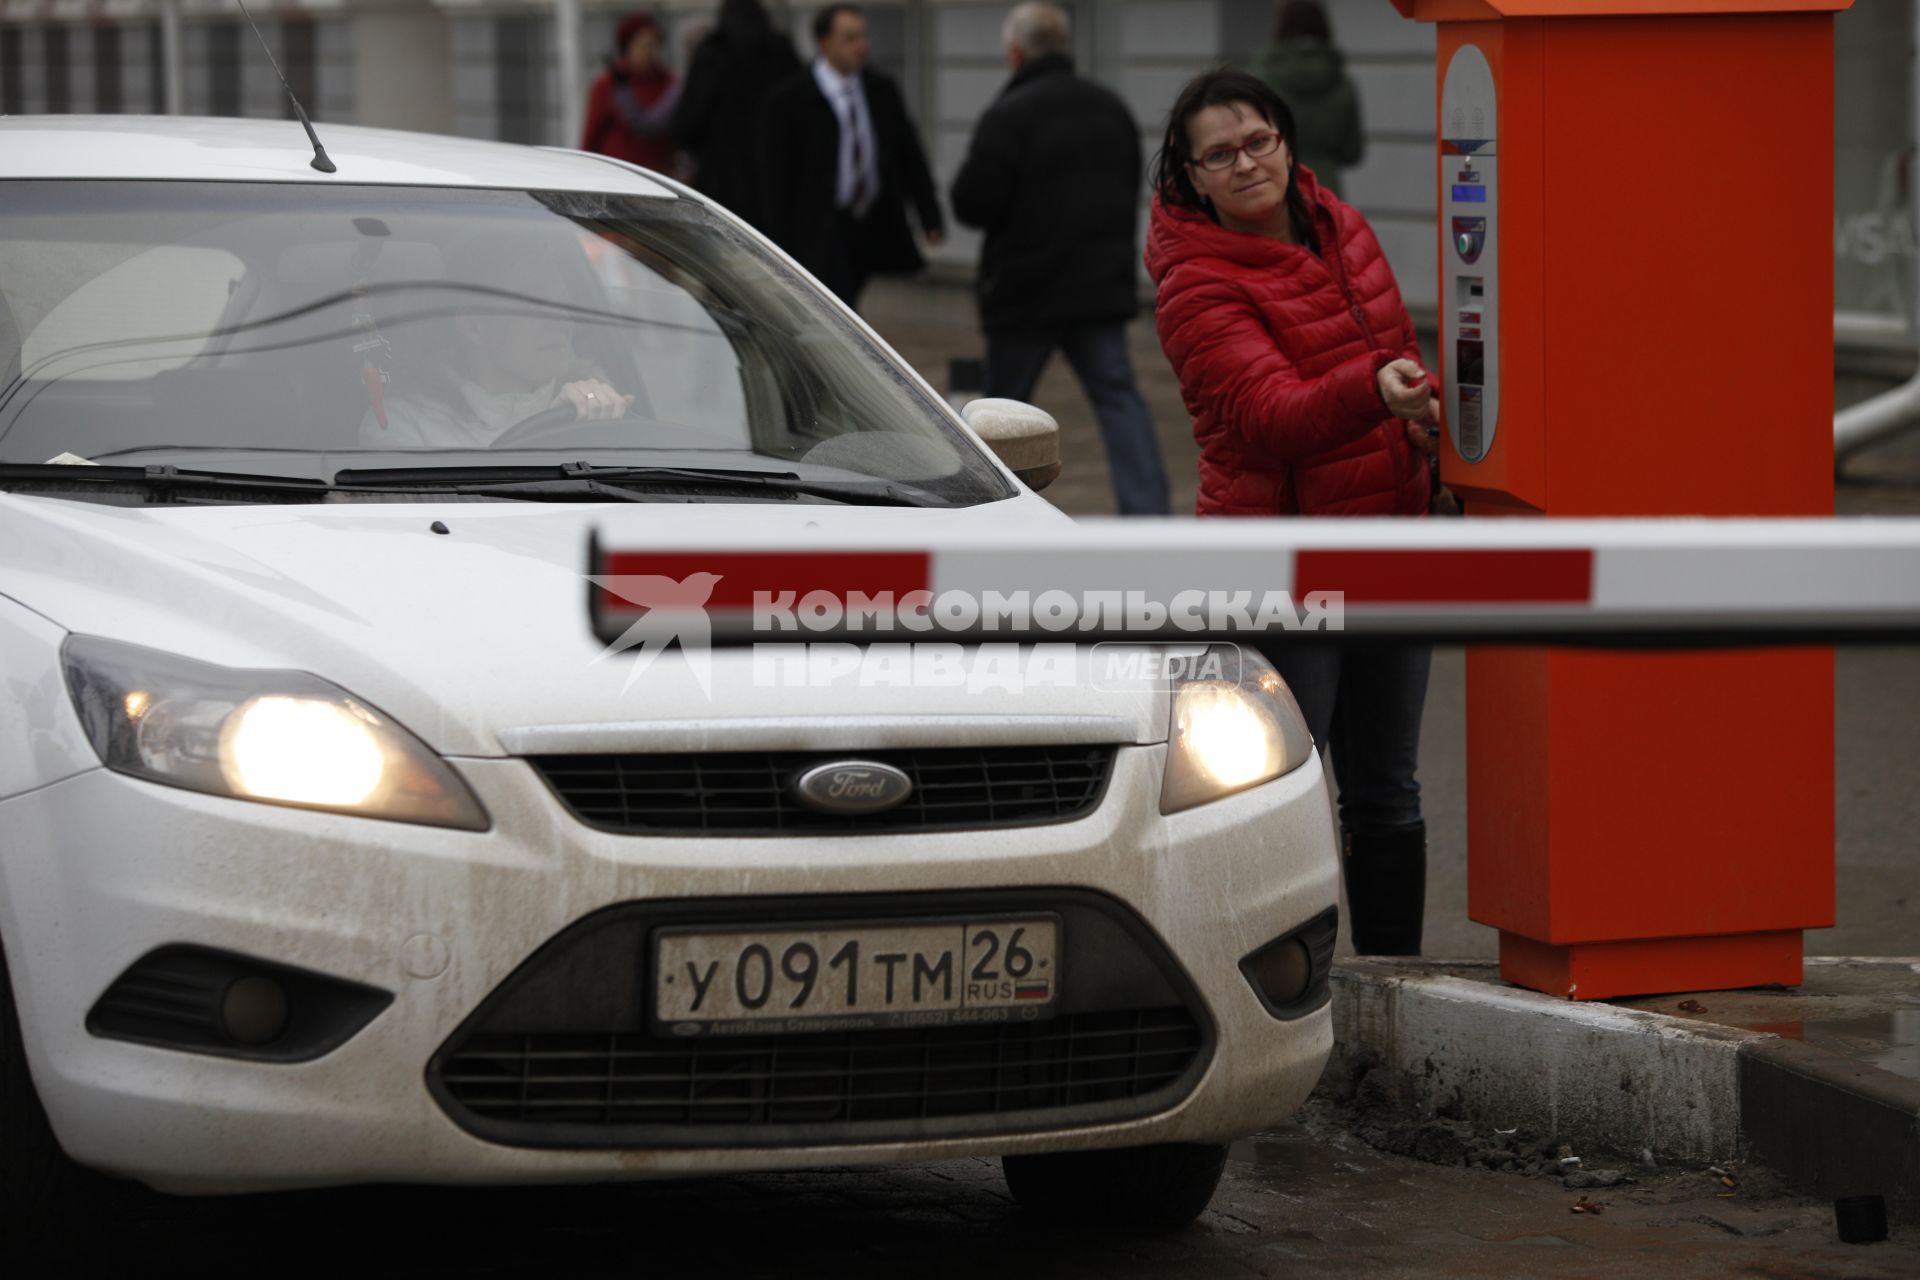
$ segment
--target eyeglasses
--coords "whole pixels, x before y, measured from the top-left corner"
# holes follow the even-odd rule
[[[1197,163],[1203,169],[1209,171],[1224,171],[1234,166],[1240,153],[1244,151],[1250,158],[1259,158],[1274,152],[1283,140],[1275,132],[1261,132],[1251,136],[1238,146],[1221,146],[1210,149],[1199,157]]]

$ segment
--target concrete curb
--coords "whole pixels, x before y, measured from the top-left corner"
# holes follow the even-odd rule
[[[1576,1003],[1500,983],[1495,966],[1357,958],[1337,961],[1332,977],[1336,1049],[1330,1072],[1354,1073],[1368,1065],[1384,1065],[1400,1082],[1403,1099],[1428,1115],[1444,1109],[1490,1129],[1521,1128],[1562,1138],[1581,1150],[1637,1155],[1645,1149],[1662,1161],[1716,1162],[1753,1156],[1821,1195],[1885,1194],[1890,1217],[1920,1223],[1920,1083],[1769,1032],[1739,1030],[1649,1011]]]
[[[1428,1112],[1453,1105],[1475,1122],[1496,1128],[1520,1127],[1627,1154],[1649,1149],[1660,1159],[1696,1161],[1733,1160],[1741,1148],[1739,1047],[1764,1035],[1693,1024],[1662,1015],[1573,1002],[1498,984],[1490,965],[1485,979],[1422,970],[1423,964],[1356,959],[1337,962],[1332,978],[1336,1056],[1361,1055],[1385,1065],[1408,1085],[1409,1100]]]
[[[1741,1093],[1743,1130],[1754,1157],[1790,1175],[1819,1195],[1830,1198],[1862,1194],[1884,1194],[1890,1217],[1920,1224],[1920,1083],[1792,1040],[1770,1037],[1741,1052]]]

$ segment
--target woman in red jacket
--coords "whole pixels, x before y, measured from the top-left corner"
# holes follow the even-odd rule
[[[667,131],[680,97],[680,80],[660,62],[661,34],[657,23],[650,15],[637,13],[622,18],[615,31],[615,55],[590,88],[580,148],[636,164],[675,177],[676,149]]]
[[[1421,366],[1414,330],[1378,241],[1360,214],[1317,184],[1310,170],[1295,161],[1292,113],[1269,86],[1244,71],[1216,70],[1191,81],[1173,106],[1157,164],[1146,260],[1157,287],[1157,326],[1163,348],[1177,375],[1200,448],[1200,515],[1424,515],[1429,505],[1429,459],[1438,410],[1435,386]],[[1431,652],[1426,646],[1286,647],[1270,653],[1300,703],[1317,742],[1329,745],[1339,790],[1351,939],[1361,954],[1418,954],[1424,901],[1425,837],[1416,775],[1418,736]]]

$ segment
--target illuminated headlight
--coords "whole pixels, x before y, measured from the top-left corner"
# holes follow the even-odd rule
[[[66,678],[79,716],[104,765],[116,771],[167,785],[242,799],[471,830],[485,830],[489,819],[475,797],[449,765],[399,725],[338,687],[305,672],[223,668],[144,647],[92,637],[71,636],[62,647]]]
[[[1172,813],[1211,801],[1281,776],[1304,763],[1314,750],[1311,736],[1291,692],[1271,664],[1253,650],[1217,645],[1188,667],[1196,674],[1177,683],[1173,691],[1171,728],[1160,812]]]

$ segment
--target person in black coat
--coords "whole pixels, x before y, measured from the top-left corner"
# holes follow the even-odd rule
[[[852,307],[871,275],[914,272],[924,265],[905,211],[910,202],[929,244],[941,243],[945,227],[928,163],[898,87],[890,78],[867,67],[866,18],[855,5],[836,4],[821,10],[812,27],[821,54],[811,66],[770,93],[762,110],[762,204],[767,234]]]
[[[764,231],[758,200],[760,189],[757,133],[765,95],[801,68],[790,39],[773,29],[770,18],[758,0],[722,0],[717,27],[700,42],[692,56],[669,132],[674,143],[694,160],[693,187]]]
[[[1122,515],[1168,513],[1168,482],[1150,413],[1133,380],[1125,326],[1138,312],[1136,228],[1142,187],[1140,135],[1132,114],[1115,93],[1075,74],[1067,15],[1049,3],[1027,3],[1015,8],[1002,28],[1013,78],[981,118],[949,195],[958,221],[986,232],[976,286],[981,323],[987,339],[987,395],[1028,401],[1053,350],[1062,350],[1093,403],[1106,447],[1117,508]]]

